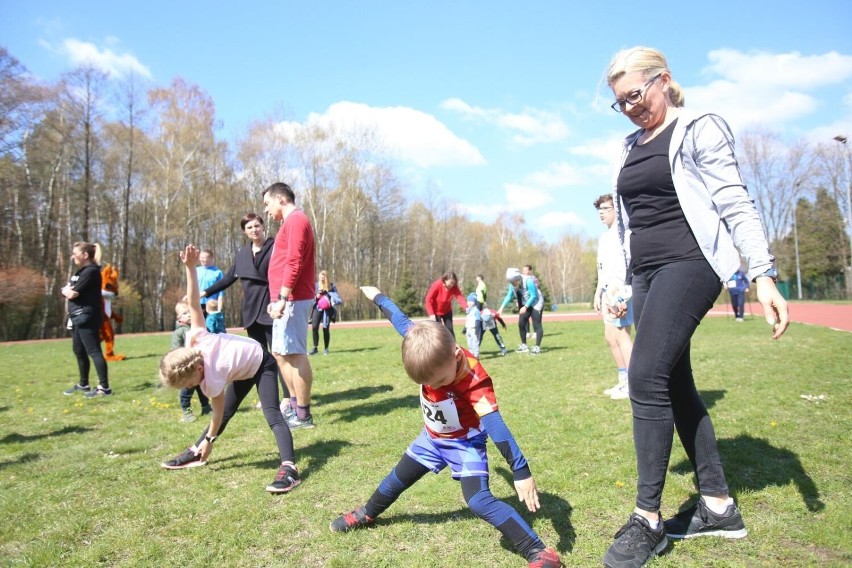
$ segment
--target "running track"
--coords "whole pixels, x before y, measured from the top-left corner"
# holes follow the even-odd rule
[[[796,302],[789,305],[791,322],[823,326],[839,331],[852,332],[852,304],[834,304],[814,302]],[[560,312],[545,312],[544,317],[545,321],[580,321],[595,320],[601,317],[592,311],[584,312]],[[368,321],[346,321],[333,324],[337,327],[364,327],[387,326],[391,324],[385,320],[372,320]],[[715,306],[707,315],[717,317],[732,317],[733,313],[729,304]],[[748,302],[746,309],[746,316],[762,317],[764,312],[758,302]],[[453,323],[464,326],[464,316],[456,316]],[[510,315],[503,318],[508,322],[517,322],[517,316]]]

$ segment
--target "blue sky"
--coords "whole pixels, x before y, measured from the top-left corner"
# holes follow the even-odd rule
[[[602,230],[591,203],[597,195],[608,192],[619,140],[633,128],[629,122],[608,108],[612,96],[602,81],[604,70],[615,51],[642,43],[665,51],[674,77],[685,89],[687,106],[721,113],[738,133],[757,128],[779,133],[785,140],[829,141],[837,133],[852,137],[852,4],[849,0],[672,2],[667,0],[589,2],[417,1],[184,2],[22,1],[0,0],[0,42],[36,76],[50,82],[87,60],[119,77],[131,71],[160,87],[179,76],[202,87],[215,101],[224,139],[234,142],[252,121],[274,116],[284,121],[371,125],[395,155],[406,192],[414,198],[452,201],[472,218],[490,221],[502,211],[523,214],[529,226],[550,241],[567,231],[596,235]]]

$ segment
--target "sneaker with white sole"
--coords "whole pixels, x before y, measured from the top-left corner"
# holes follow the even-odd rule
[[[696,505],[676,515],[664,523],[666,534],[672,539],[685,539],[703,536],[716,536],[733,539],[743,538],[748,534],[740,512],[735,503],[730,503],[723,514],[716,513],[707,507],[703,499],[700,497]]]
[[[197,419],[193,412],[191,408],[185,408],[182,413],[181,422],[186,423],[194,422]]]
[[[627,384],[620,384],[613,389],[610,394],[610,398],[613,400],[621,400],[629,398],[629,389]]]
[[[70,388],[63,391],[63,394],[68,395],[73,395],[79,393],[87,393],[91,391],[91,388],[88,386],[84,386],[76,384]]]
[[[172,470],[203,466],[207,464],[207,461],[203,460],[200,453],[194,447],[189,447],[189,448],[171,460],[161,463],[161,467]]]
[[[297,414],[293,414],[286,422],[288,426],[291,430],[300,429],[307,429],[314,428],[315,425],[311,416],[306,417],[304,420],[298,418]]]
[[[83,394],[83,397],[88,399],[101,398],[113,395],[112,389],[108,388],[104,388],[99,386],[95,389],[90,391]]]
[[[289,399],[283,399],[279,406],[282,414],[285,420],[289,420],[295,413],[294,409],[290,406]]]
[[[530,353],[532,354],[536,354],[536,355],[541,353],[541,350],[539,346],[534,346],[530,349]]]
[[[668,544],[664,527],[661,521],[657,529],[652,529],[646,518],[634,512],[630,516],[627,523],[621,527],[615,536],[615,542],[610,546],[603,559],[603,565],[608,568],[641,568],[666,549]]]
[[[296,466],[290,462],[285,462],[280,465],[276,478],[271,484],[266,487],[266,490],[271,493],[286,493],[298,486],[302,482],[299,478],[298,470]]]
[[[517,353],[525,353],[529,351],[528,347],[526,344],[522,344],[514,351]]]

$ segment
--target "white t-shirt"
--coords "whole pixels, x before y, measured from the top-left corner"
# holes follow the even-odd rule
[[[615,223],[611,227],[600,236],[598,245],[597,262],[598,290],[606,288],[609,285],[615,284],[619,286],[623,286],[626,276],[626,264],[624,254],[624,249],[622,248]]]

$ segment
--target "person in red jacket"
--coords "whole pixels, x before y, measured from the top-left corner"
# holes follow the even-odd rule
[[[454,336],[452,320],[453,315],[452,310],[452,299],[455,297],[461,309],[466,306],[466,300],[457,285],[458,279],[455,273],[451,271],[447,271],[440,279],[435,281],[430,287],[425,297],[425,308],[427,315],[444,324]]]

